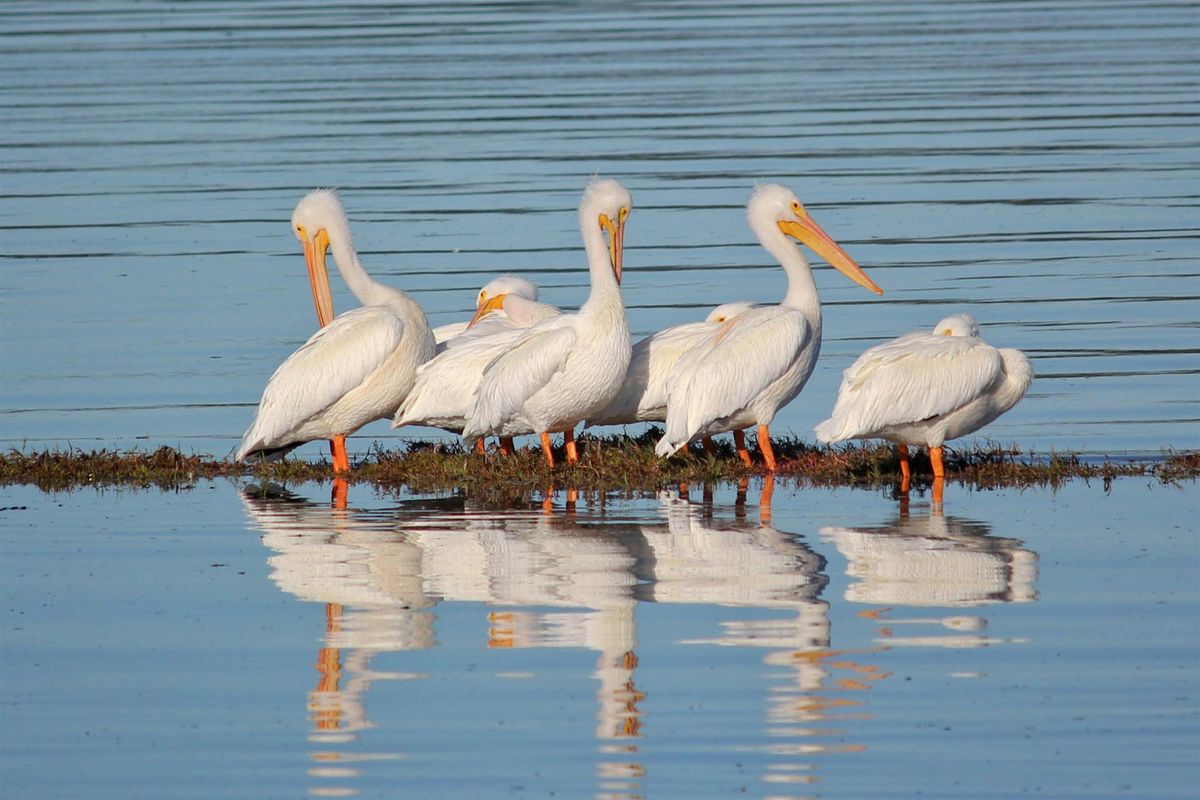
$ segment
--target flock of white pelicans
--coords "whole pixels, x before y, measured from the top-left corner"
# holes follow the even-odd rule
[[[350,470],[344,437],[376,419],[392,419],[393,426],[426,425],[453,431],[482,452],[484,436],[500,437],[500,452],[511,452],[514,435],[539,435],[547,463],[554,465],[550,434],[564,434],[566,461],[576,462],[575,427],[654,421],[666,423],[655,453],[668,457],[692,441],[732,431],[740,459],[750,464],[743,431],[755,426],[766,471],[777,470],[768,430],[776,412],[799,394],[814,369],[821,345],[821,306],[812,272],[797,242],[807,246],[856,283],[877,294],[884,293],[834,240],[821,229],[790,190],[778,185],[757,186],[747,206],[749,227],[788,275],[787,293],[777,306],[734,302],[715,308],[705,320],[672,326],[633,344],[620,291],[624,229],[633,205],[629,192],[616,180],[595,178],[585,192],[578,214],[591,280],[590,295],[575,314],[538,302],[535,285],[514,275],[496,278],[480,290],[472,320],[432,329],[421,307],[403,291],[381,284],[366,274],[352,243],[348,220],[337,194],[326,189],[311,193],[296,206],[291,224],[304,249],[320,329],[270,377],[254,418],[236,453],[236,460],[277,457],[308,441],[330,439],[335,473]],[[908,446],[928,447],[935,479],[943,477],[942,442],[977,431],[1017,404],[1034,377],[1029,361],[1020,351],[986,345],[972,316],[957,313],[942,320],[929,332],[913,332],[867,350],[846,370],[831,417],[815,427],[820,442],[881,438],[898,444],[905,490],[909,481]],[[360,306],[335,317],[325,260],[328,250]]]

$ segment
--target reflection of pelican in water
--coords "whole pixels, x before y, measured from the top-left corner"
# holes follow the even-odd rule
[[[1024,548],[1019,540],[995,537],[984,523],[934,513],[912,517],[902,514],[890,524],[877,527],[851,528],[829,527],[822,529],[821,538],[834,544],[848,560],[846,574],[858,580],[846,589],[845,598],[852,602],[889,606],[944,607],[970,607],[997,603],[1030,602],[1036,600],[1036,554]],[[986,619],[975,616],[950,616],[943,618],[909,620],[894,618],[889,608],[865,613],[888,624],[883,633],[889,645],[917,644],[956,647],[979,646],[1009,641],[987,637],[976,633],[986,627]],[[957,633],[950,635],[902,638],[894,636],[893,626],[916,623],[936,623]]]
[[[420,552],[389,532],[392,522],[387,517],[345,510],[335,494],[334,507],[312,504],[273,485],[245,488],[242,501],[251,526],[262,532],[262,542],[274,552],[268,559],[271,580],[284,591],[304,601],[324,603],[325,640],[314,662],[319,675],[316,689],[309,693],[310,740],[329,746],[353,742],[361,730],[373,727],[363,703],[373,681],[420,678],[420,674],[374,671],[369,663],[376,653],[433,647],[433,615],[425,610],[436,601],[424,593],[419,577]],[[309,773],[315,777],[349,778],[358,774],[356,769],[344,765],[349,762],[398,758],[396,754],[367,755],[328,750],[311,754],[316,764]],[[353,791],[321,786],[319,793]]]

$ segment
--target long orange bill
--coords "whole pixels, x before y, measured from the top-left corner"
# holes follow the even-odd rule
[[[470,328],[494,310],[503,310],[503,303],[508,294],[502,293],[494,296],[479,304],[476,312],[466,328]]]
[[[883,290],[875,284],[844,250],[808,215],[804,214],[800,220],[782,220],[778,222],[780,229],[786,234],[805,244],[829,263],[856,283],[879,295],[883,295]]]
[[[615,223],[606,215],[602,214],[600,218],[601,225],[609,232],[610,260],[615,277],[619,286],[622,280],[623,262],[623,243],[624,229],[628,215],[628,208],[621,208],[618,219]]]
[[[328,237],[322,228],[312,240],[304,239],[303,246],[317,318],[320,326],[324,328],[334,317],[334,310],[325,257],[328,246]]]

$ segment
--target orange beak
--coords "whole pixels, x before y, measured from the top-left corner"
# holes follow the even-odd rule
[[[467,328],[469,329],[478,322],[494,310],[503,310],[503,305],[508,293],[502,293],[493,296],[478,305],[476,313],[468,324]]]
[[[609,235],[610,262],[618,285],[620,285],[622,278],[623,250],[623,243],[624,229],[629,212],[628,208],[622,208],[615,223],[605,214],[600,214],[600,224],[605,228]]]
[[[320,328],[326,326],[334,317],[333,303],[325,258],[329,243],[328,236],[325,230],[321,228],[311,241],[306,238],[302,240],[303,248],[310,281],[310,285]]]
[[[844,250],[830,237],[826,234],[814,220],[805,213],[797,220],[780,220],[778,225],[782,232],[802,242],[853,281],[879,295],[883,295],[883,290],[875,284]]]

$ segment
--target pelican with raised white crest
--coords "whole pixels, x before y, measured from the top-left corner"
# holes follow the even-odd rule
[[[807,245],[850,279],[877,294],[884,293],[833,239],[820,228],[790,190],[774,184],[757,187],[747,207],[748,222],[763,247],[777,259],[788,276],[788,290],[780,305],[754,307],[724,322],[679,358],[668,376],[666,430],[656,447],[656,454],[668,457],[695,438],[733,430],[740,457],[749,465],[743,429],[757,425],[758,441],[767,470],[776,471],[776,462],[769,438],[769,426],[778,410],[797,396],[813,371],[820,348],[822,319],[820,301],[814,277],[802,251],[789,237]]]
[[[579,220],[589,267],[591,289],[589,297],[578,312],[539,322],[521,335],[487,366],[476,390],[471,411],[462,433],[468,444],[485,435],[509,436],[539,433],[547,462],[553,465],[549,433],[563,432],[568,462],[578,461],[572,430],[582,420],[604,408],[620,390],[631,356],[630,332],[620,292],[624,228],[633,203],[629,192],[615,180],[594,178],[586,189],[580,208]]]
[[[373,420],[391,418],[413,385],[417,368],[435,353],[434,337],[422,308],[404,292],[373,280],[364,269],[352,243],[348,221],[338,196],[332,190],[318,190],[305,197],[297,206],[292,217],[293,230],[303,246],[319,321],[324,326],[278,367],[268,381],[254,419],[235,454],[238,461],[248,457],[277,458],[301,444],[318,439],[330,439],[335,473],[350,470],[344,438]],[[331,250],[339,272],[362,306],[334,317],[325,256]]]

